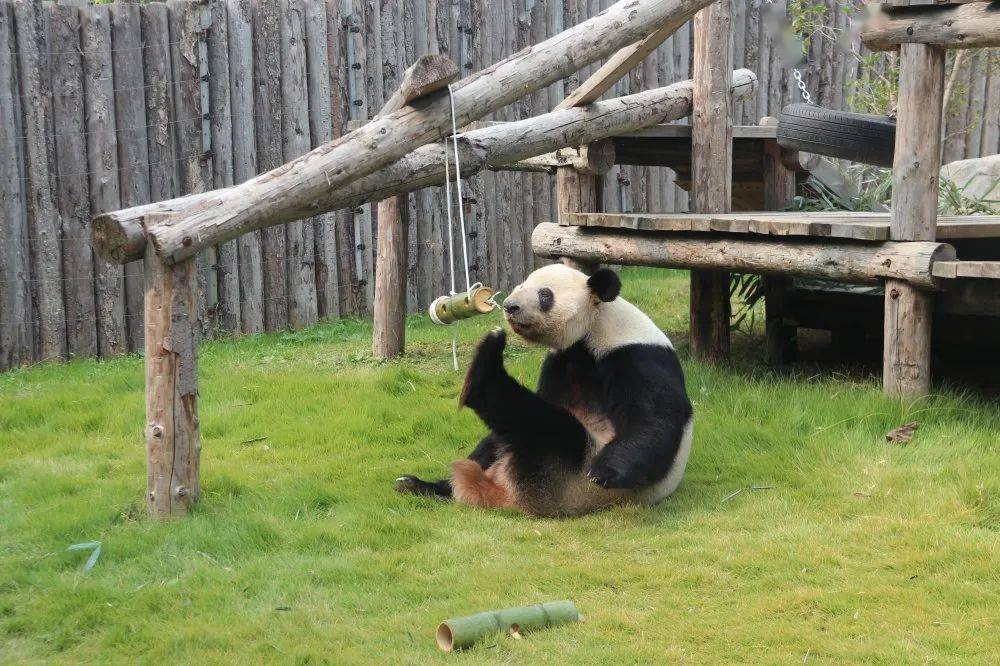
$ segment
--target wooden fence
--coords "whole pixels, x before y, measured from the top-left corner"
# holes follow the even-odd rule
[[[142,265],[113,266],[96,259],[89,246],[88,220],[96,213],[243,182],[345,132],[349,122],[369,118],[394,90],[406,65],[423,53],[448,52],[466,74],[591,16],[611,3],[607,0],[241,0],[98,5],[0,0],[0,369],[52,358],[107,356],[143,348]],[[248,235],[205,253],[199,260],[203,305],[212,329],[245,334],[299,327],[327,317],[369,314],[372,308],[375,206],[368,205]],[[507,289],[535,265],[529,242],[533,225],[553,218],[552,178],[544,174],[500,172],[471,177],[464,189],[474,279]],[[738,109],[737,121],[753,123],[800,96],[760,2],[736,2],[734,64],[758,72],[761,93]],[[448,288],[447,233],[443,191],[433,187],[409,196],[409,308],[420,310]],[[985,56],[974,55],[955,78],[964,95],[948,124],[947,160],[997,152],[1000,72],[989,70]],[[675,186],[670,170],[617,165],[604,180],[603,205],[606,211],[686,210],[687,194]],[[866,64],[818,38],[811,45],[804,83],[820,105],[843,107]],[[690,77],[691,29],[686,25],[608,94],[616,96]],[[515,120],[549,110],[597,65],[494,114],[496,120]],[[848,29],[848,15],[835,0],[826,0],[831,27]]]

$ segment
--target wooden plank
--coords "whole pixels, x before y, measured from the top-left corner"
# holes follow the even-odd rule
[[[991,279],[1000,279],[1000,261],[941,261],[934,264],[932,271],[934,276],[944,278],[968,278]]]
[[[229,25],[225,0],[210,0],[211,24],[207,38],[211,125],[212,175],[214,187],[228,187],[235,184],[234,173],[233,128],[234,117],[231,104],[230,87]],[[238,335],[241,331],[240,276],[238,238],[219,245],[216,250],[218,302],[215,321],[222,330]]]
[[[254,77],[257,156],[258,171],[266,171],[282,165],[281,50],[281,16],[279,2],[260,2],[254,4]],[[282,226],[262,230],[262,248],[263,298],[265,331],[277,331],[288,327],[288,294],[286,233]]]
[[[256,129],[254,99],[253,14],[250,0],[226,0],[229,55],[228,59],[230,120],[232,131],[232,177],[235,184],[247,181],[257,174]],[[264,331],[263,276],[263,261],[261,245],[261,232],[255,231],[241,236],[237,239],[240,309],[240,330],[244,333],[259,333]]]
[[[303,0],[281,0],[281,104],[283,161],[287,163],[311,150],[307,84],[304,13],[305,9]],[[313,219],[292,221],[286,225],[286,242],[288,266],[289,324],[291,328],[298,329],[315,324],[317,320],[317,304],[315,274],[315,256]]]
[[[0,3],[0,371],[30,362],[33,357],[32,295],[28,278],[30,274],[30,256],[26,193],[27,177],[25,176],[22,137],[24,133],[21,122],[20,77],[18,73],[13,9],[9,3]]]
[[[87,147],[91,209],[93,214],[116,210],[121,207],[118,173],[117,132],[114,104],[114,89],[110,17],[108,5],[81,7],[81,45],[83,58],[87,120]],[[95,284],[98,344],[100,356],[107,357],[123,353],[129,349],[125,326],[125,304],[123,267],[95,258]]]
[[[763,286],[765,302],[765,318],[766,358],[770,364],[781,364],[792,360],[795,352],[796,328],[786,324],[786,303],[790,281],[787,276],[776,275],[763,277]],[[796,192],[796,174],[785,166],[780,147],[775,140],[766,140],[764,144],[763,175],[764,197],[764,207],[769,210],[782,210],[793,202]],[[761,124],[770,124],[771,119],[764,118]]]
[[[115,3],[110,5],[112,60],[115,92],[114,99],[117,137],[120,201],[121,206],[135,206],[150,202],[149,152],[147,142],[145,96],[139,93],[145,86],[142,57],[141,10],[139,4]],[[144,349],[143,307],[143,262],[137,261],[124,266],[125,292],[125,320],[129,352]]]
[[[39,3],[14,3],[18,67],[20,78],[21,106],[23,113],[24,156],[26,187],[30,256],[33,311],[36,315],[34,359],[42,361],[66,357],[66,318],[62,292],[63,279],[60,240],[61,222],[54,201],[56,187],[54,129],[51,100],[51,83],[48,59],[44,56],[49,50],[44,7]]]
[[[77,7],[50,5],[46,7],[49,14],[50,45],[53,52],[50,59],[53,90],[53,115],[56,128],[55,148],[59,174],[56,190],[56,203],[62,223],[62,254],[68,349],[70,357],[94,357],[98,355],[93,264],[89,229],[91,214],[88,173],[83,64],[80,49],[80,13]]]

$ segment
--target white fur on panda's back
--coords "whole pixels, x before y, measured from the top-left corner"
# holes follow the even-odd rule
[[[586,338],[586,345],[597,359],[623,346],[634,344],[645,344],[673,348],[672,343],[666,335],[649,317],[633,304],[620,297],[612,301],[601,303],[592,326]]]

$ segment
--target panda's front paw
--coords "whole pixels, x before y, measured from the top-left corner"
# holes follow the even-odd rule
[[[507,375],[503,365],[503,354],[506,344],[506,331],[498,328],[486,335],[480,342],[467,373],[464,386],[460,400],[460,406],[468,406],[474,409],[485,397],[485,389],[493,382]]]
[[[641,466],[617,456],[611,448],[606,447],[593,461],[588,472],[589,478],[599,486],[609,489],[630,489],[646,484],[646,475]]]

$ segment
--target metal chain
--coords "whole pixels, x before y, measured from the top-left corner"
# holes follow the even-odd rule
[[[806,87],[801,70],[797,68],[793,68],[793,75],[801,94],[803,101],[808,104],[812,105],[813,103],[811,96]],[[773,0],[763,0],[767,4],[773,4]]]

